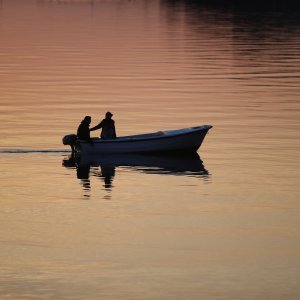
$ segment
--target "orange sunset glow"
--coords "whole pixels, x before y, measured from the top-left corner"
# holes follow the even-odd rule
[[[252,299],[299,300],[299,179],[300,41],[300,6],[295,0],[275,1],[163,0],[1,0],[0,5],[0,92],[1,136],[0,159],[1,163],[0,254],[0,299],[149,299],[153,300],[196,299],[248,300]],[[190,153],[148,153],[148,137],[159,142],[162,149],[172,149],[171,136],[182,136],[200,128],[209,128],[204,140]],[[116,153],[96,153],[105,141],[104,124],[89,132],[106,117],[106,112],[112,112],[116,134],[108,143],[115,143]],[[85,142],[79,139],[79,127],[86,115],[91,117],[91,124],[84,124],[89,136]],[[61,142],[65,135],[74,135],[75,152]],[[139,141],[129,150],[124,145],[130,140]],[[180,147],[188,146],[189,140],[182,137]],[[135,149],[145,142],[145,154]],[[86,142],[93,153],[83,153]]]

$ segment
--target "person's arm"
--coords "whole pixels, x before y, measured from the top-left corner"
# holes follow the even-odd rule
[[[103,122],[102,120],[99,124],[91,128],[90,127],[90,131],[93,131],[99,129],[103,127]]]

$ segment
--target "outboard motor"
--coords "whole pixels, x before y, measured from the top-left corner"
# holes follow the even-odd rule
[[[62,140],[63,144],[66,145],[70,145],[73,153],[74,151],[75,153],[75,144],[77,140],[77,136],[74,134],[70,134],[65,136],[64,136]]]

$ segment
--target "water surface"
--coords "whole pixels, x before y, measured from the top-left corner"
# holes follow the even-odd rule
[[[232,8],[197,3],[193,1],[121,1],[70,1],[2,0],[0,6],[0,94],[1,134],[0,157],[1,166],[0,299],[271,299],[299,299],[299,156],[300,43],[299,10],[249,7]],[[84,115],[92,115],[92,125],[96,125],[107,110],[114,112],[118,136],[209,124],[214,125],[197,155],[189,158],[151,157],[119,157],[113,160],[109,157],[76,161],[61,143],[63,134],[74,133]]]

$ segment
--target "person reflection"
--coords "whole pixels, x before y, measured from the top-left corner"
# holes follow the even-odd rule
[[[105,189],[109,189],[109,190],[113,187],[112,183],[115,175],[115,167],[110,165],[100,165],[99,168],[100,168],[100,172],[98,173],[98,177],[102,178],[104,182],[104,185]]]
[[[66,159],[65,160],[64,158],[62,163],[64,167],[73,169],[76,168],[76,174],[78,179],[80,179],[82,185],[85,192],[89,192],[91,188],[89,176],[90,176],[90,165],[80,165],[80,160],[72,153],[73,154]],[[90,197],[90,195],[88,194],[84,194],[84,197]]]
[[[82,184],[84,188],[85,191],[90,190],[91,187],[90,182],[89,176],[90,172],[90,165],[83,165],[85,166],[76,165],[77,177],[79,179],[80,179]]]
[[[67,168],[76,168],[76,174],[78,179],[80,179],[82,185],[85,191],[89,191],[91,188],[90,175],[97,177],[103,180],[105,189],[109,190],[113,187],[112,183],[115,176],[115,166],[111,165],[102,164],[98,164],[94,165],[90,163],[86,163],[82,162],[80,158],[72,155],[67,158],[69,159],[64,159],[62,164]]]

